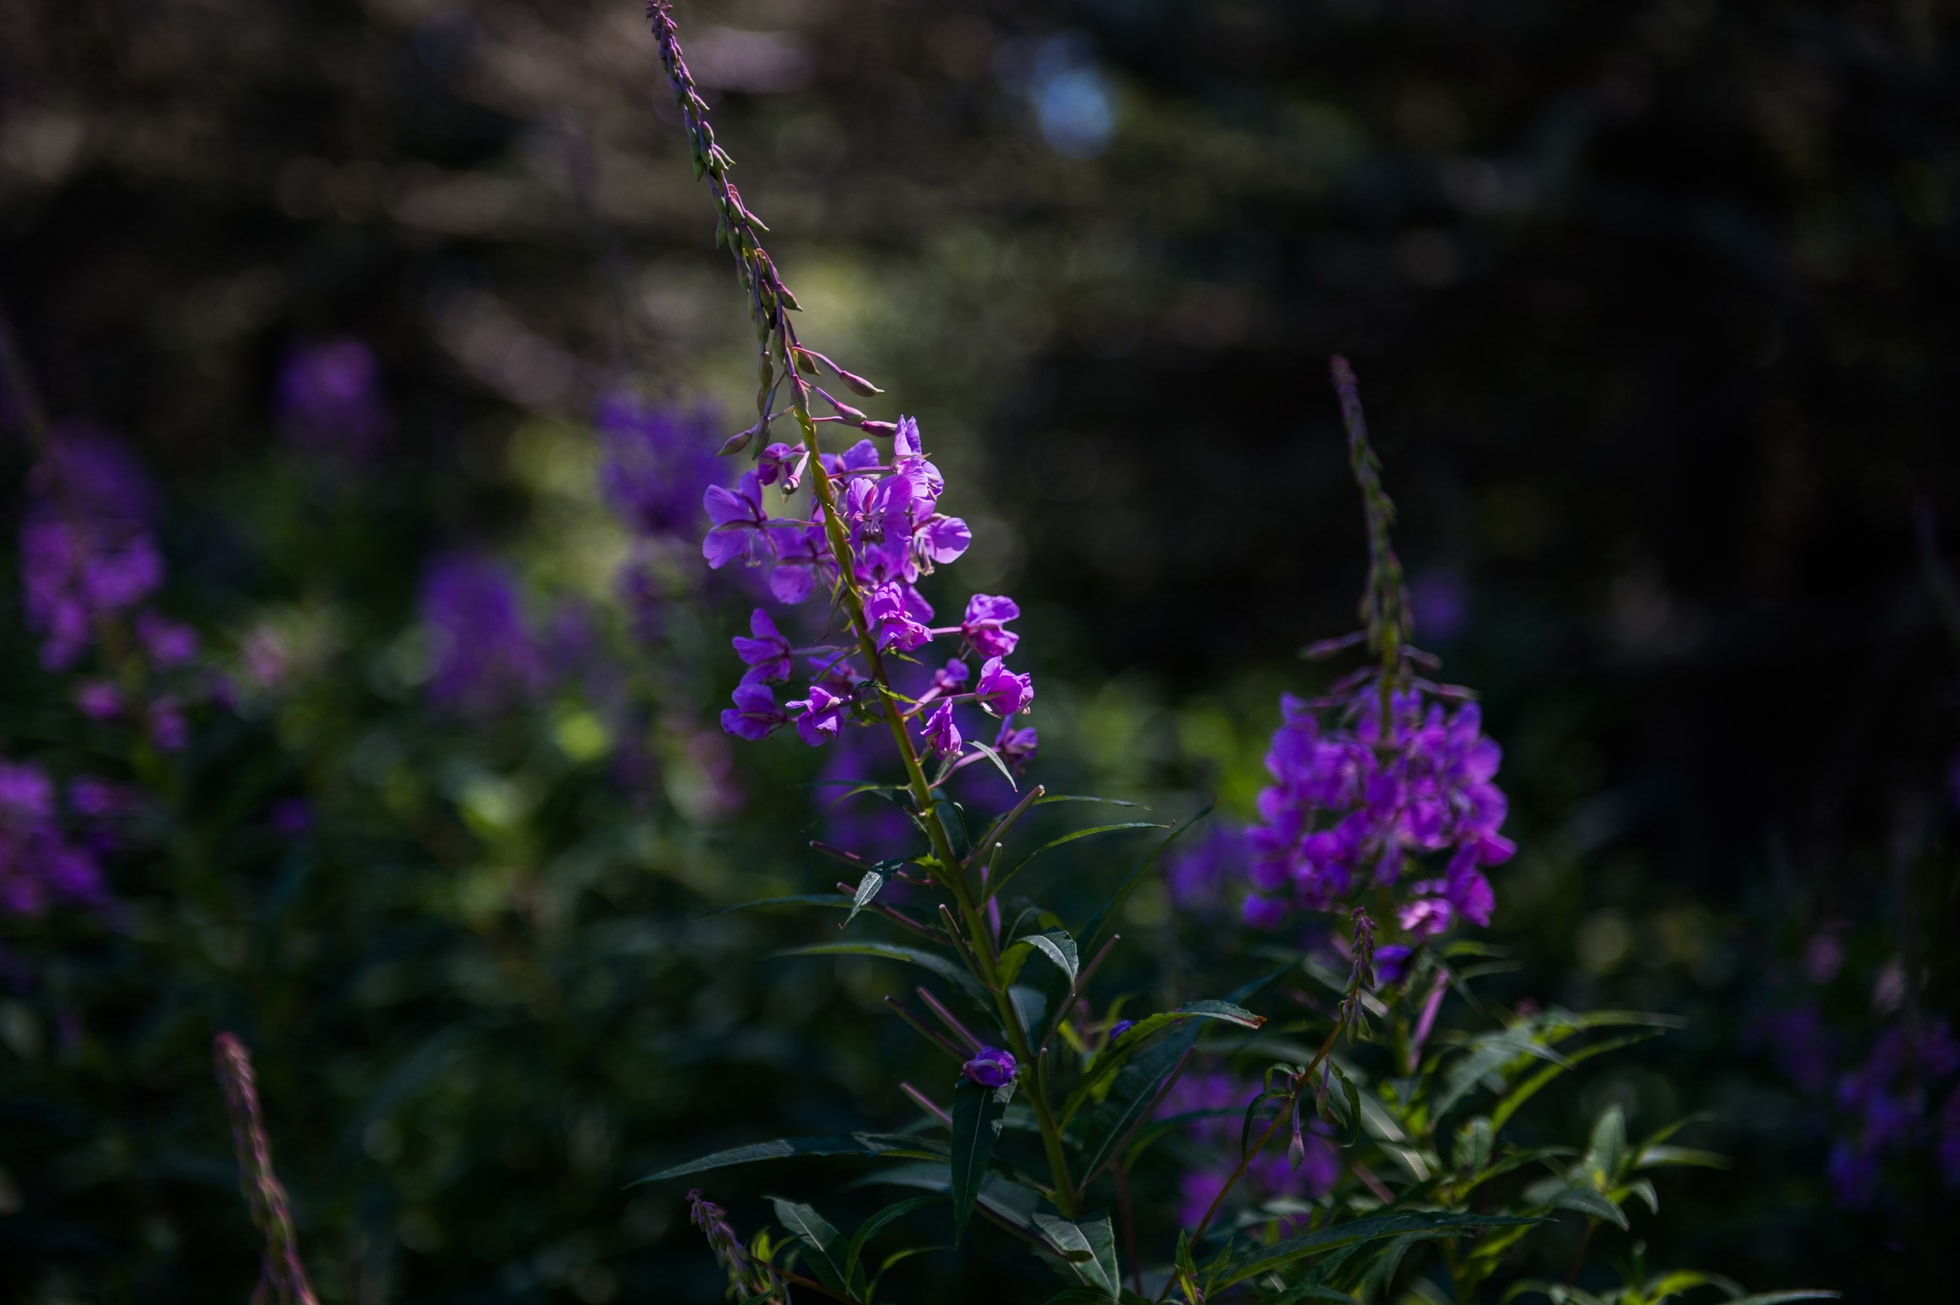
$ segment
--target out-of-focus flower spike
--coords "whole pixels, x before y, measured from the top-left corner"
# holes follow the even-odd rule
[[[223,1091],[241,1171],[241,1184],[255,1223],[266,1240],[260,1281],[252,1299],[273,1301],[281,1305],[317,1305],[300,1256],[285,1190],[273,1169],[270,1145],[264,1126],[250,1056],[241,1042],[229,1032],[220,1032],[213,1043],[217,1076]]]

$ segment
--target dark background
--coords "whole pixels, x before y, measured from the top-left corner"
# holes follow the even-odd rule
[[[1350,627],[1365,555],[1325,362],[1338,349],[1356,364],[1415,583],[1419,635],[1485,696],[1525,854],[1499,881],[1499,934],[1531,957],[1521,994],[1672,1010],[1693,1023],[1644,1060],[1653,1110],[1711,1109],[1737,1169],[1665,1187],[1657,1250],[1760,1286],[1832,1285],[1865,1299],[1906,1298],[1952,1209],[1928,1183],[1869,1213],[1837,1213],[1821,1169],[1829,1112],[1779,1081],[1758,1023],[1803,986],[1795,957],[1820,927],[1851,940],[1835,1008],[1847,1057],[1868,1038],[1873,976],[1902,956],[1911,1005],[1952,1010],[1958,626],[1941,623],[1936,576],[1960,547],[1954,296],[1960,291],[1960,9],[1934,0],[1881,4],[1320,2],[955,4],[758,1],[681,7],[682,30],[744,190],[806,310],[803,333],[919,415],[977,538],[964,583],[1021,599],[1053,748],[1115,787],[1216,789],[1243,813],[1278,687],[1318,683],[1296,649]],[[404,502],[364,602],[401,609],[422,555],[457,539],[519,545],[540,527],[535,496],[503,468],[525,423],[581,424],[601,389],[628,379],[744,417],[747,326],[636,4],[398,1],[349,4],[5,2],[0,22],[0,296],[52,409],[126,433],[192,510],[181,529],[190,603],[231,583],[215,513],[272,437],[266,418],[277,358],[304,339],[354,333],[376,346],[400,425],[388,489]],[[662,1159],[699,1121],[680,1100],[639,1146]],[[470,1281],[430,1251],[429,1289]]]

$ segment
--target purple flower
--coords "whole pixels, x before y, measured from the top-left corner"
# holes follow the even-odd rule
[[[844,714],[850,707],[852,699],[848,696],[835,694],[821,683],[811,685],[807,699],[787,702],[786,707],[799,713],[794,720],[799,737],[809,746],[819,746],[837,737]]]
[[[1035,730],[1032,726],[1016,727],[1011,717],[1003,721],[994,743],[995,751],[1010,768],[1018,770],[1033,760],[1037,752],[1038,738]]]
[[[752,637],[736,636],[732,641],[739,658],[749,667],[742,680],[743,684],[778,683],[788,679],[793,669],[791,644],[781,634],[770,616],[762,609],[754,609],[751,618]]]
[[[153,611],[144,611],[137,617],[136,626],[138,635],[154,665],[161,669],[175,668],[187,664],[196,656],[198,645],[197,635],[187,626],[170,620]]]
[[[802,443],[792,446],[777,442],[769,445],[758,455],[756,469],[760,485],[767,487],[781,480],[786,494],[793,492],[800,482],[803,465],[807,462],[807,454]]]
[[[1019,618],[1021,614],[1019,607],[1011,598],[976,594],[969,601],[961,627],[961,634],[982,658],[1002,658],[1011,654],[1018,643],[1019,635],[1004,628],[1006,623]]]
[[[776,705],[773,690],[762,684],[744,683],[733,691],[734,707],[721,711],[721,724],[726,733],[751,741],[758,741],[789,721],[788,714]]]
[[[179,700],[174,695],[161,695],[150,703],[145,715],[145,726],[152,742],[161,752],[183,751],[188,742],[188,726]]]
[[[1017,1074],[1017,1062],[1011,1052],[997,1048],[982,1046],[976,1054],[963,1065],[962,1070],[967,1079],[980,1086],[987,1088],[998,1088],[1013,1080]]]
[[[76,705],[85,716],[92,720],[101,721],[113,719],[121,714],[124,708],[123,696],[119,688],[111,682],[102,680],[87,680],[78,684],[74,691]]]
[[[1387,945],[1375,948],[1373,964],[1376,976],[1377,990],[1399,984],[1406,975],[1413,948],[1401,945]]]
[[[1248,926],[1267,933],[1276,930],[1284,923],[1288,909],[1284,902],[1252,893],[1245,896],[1241,910],[1242,919]]]
[[[1013,673],[1007,670],[1000,657],[993,657],[983,663],[976,686],[976,693],[983,707],[996,716],[1010,717],[1026,709],[1031,702],[1034,694],[1030,675]]]
[[[540,692],[546,683],[543,655],[523,617],[516,580],[507,568],[486,557],[453,553],[431,562],[422,584],[421,613],[431,641],[430,697],[441,706],[474,714],[499,711]]]
[[[380,393],[378,365],[371,349],[359,339],[344,337],[291,350],[281,367],[276,396],[277,422],[288,440],[311,451],[365,461],[378,452],[393,423]]]
[[[1214,821],[1195,838],[1182,841],[1166,862],[1165,879],[1172,903],[1180,913],[1214,914],[1229,907],[1227,888],[1246,864],[1247,850],[1243,831],[1223,821]],[[1268,891],[1285,886],[1275,882]]]
[[[0,761],[0,914],[30,917],[43,915],[52,899],[63,899],[98,908],[108,899],[101,874],[91,854],[70,844],[56,820],[53,784],[41,767]]]
[[[702,407],[687,413],[670,407],[644,404],[629,394],[614,392],[600,399],[594,418],[601,446],[600,489],[607,506],[639,537],[663,537],[687,534],[698,524],[697,507],[704,490],[718,479],[716,449],[719,439],[712,411]]]
[[[963,738],[953,718],[953,707],[950,702],[942,701],[932,708],[925,718],[924,726],[926,746],[943,757],[952,757],[959,754],[963,746]]]
[[[42,634],[41,661],[51,670],[73,665],[94,639],[99,622],[119,618],[142,603],[162,584],[164,563],[147,528],[156,506],[153,489],[132,456],[114,440],[93,431],[67,429],[60,432],[30,478],[31,497],[22,525],[22,578],[28,627]]]
[[[1132,1020],[1124,1019],[1116,1022],[1109,1028],[1106,1039],[1106,1044],[1113,1044],[1136,1023]]]
[[[1172,1086],[1155,1112],[1159,1118],[1211,1112],[1186,1124],[1186,1135],[1204,1155],[1237,1157],[1243,1109],[1258,1093],[1257,1088],[1228,1073],[1215,1072],[1185,1074]],[[1285,1151],[1264,1151],[1247,1165],[1244,1183],[1238,1190],[1259,1202],[1283,1198],[1297,1199],[1318,1197],[1333,1189],[1341,1173],[1338,1152],[1319,1131],[1317,1121],[1312,1131],[1303,1131],[1301,1164],[1293,1167]],[[1190,1227],[1203,1218],[1223,1187],[1232,1162],[1228,1160],[1204,1164],[1186,1173],[1180,1182],[1181,1220]]]
[[[762,505],[761,489],[756,472],[743,474],[735,490],[712,484],[705,492],[702,502],[713,523],[701,547],[711,568],[719,569],[735,559],[754,566],[775,555],[770,532],[771,521]]]

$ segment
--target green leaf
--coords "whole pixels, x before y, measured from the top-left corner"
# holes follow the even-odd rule
[[[1043,955],[1062,971],[1067,979],[1071,992],[1075,986],[1079,963],[1078,952],[1074,941],[1065,930],[1054,929],[1026,936],[1016,941],[1014,947],[1027,947]]]
[[[841,1259],[842,1235],[811,1206],[796,1203],[780,1197],[769,1196],[778,1222],[812,1250],[811,1264],[825,1284],[848,1296],[850,1291],[849,1279]]]
[[[1434,1212],[1411,1212],[1360,1219],[1301,1234],[1260,1250],[1256,1257],[1233,1266],[1216,1285],[1219,1290],[1279,1269],[1308,1256],[1353,1245],[1412,1234],[1433,1238],[1463,1236],[1483,1229],[1538,1223],[1544,1220],[1516,1217]]]
[[[1728,1169],[1732,1164],[1730,1158],[1722,1154],[1705,1150],[1672,1146],[1659,1145],[1644,1147],[1635,1158],[1634,1167],[1638,1169],[1668,1166],[1695,1166],[1716,1169]]]
[[[1466,1054],[1454,1062],[1445,1080],[1444,1094],[1433,1109],[1432,1117],[1439,1122],[1450,1109],[1481,1084],[1483,1079],[1516,1059],[1530,1057],[1549,1060],[1568,1068],[1571,1062],[1540,1040],[1530,1026],[1521,1026],[1482,1036],[1470,1042]]]
[[[1555,1063],[1540,1070],[1506,1094],[1492,1111],[1491,1120],[1493,1129],[1501,1129],[1505,1122],[1533,1095],[1560,1074],[1587,1060],[1661,1035],[1661,1030],[1644,1030],[1640,1032],[1606,1040],[1580,1049],[1567,1055],[1562,1063]]]
[[[839,1136],[772,1140],[724,1150],[644,1176],[628,1186],[664,1180],[736,1165],[799,1156],[826,1156],[857,1155],[930,1160],[944,1160],[945,1152],[941,1145],[927,1138],[912,1135],[862,1132]]]
[[[1085,928],[1076,934],[1082,948],[1092,953],[1101,940],[1103,933],[1113,920],[1115,913],[1156,861],[1174,842],[1211,812],[1213,806],[1207,805],[1187,821],[1173,828],[1133,870],[1109,897],[1098,907]]]
[[[848,926],[855,918],[877,895],[885,883],[885,875],[876,869],[867,869],[863,874],[852,898],[850,911],[842,927]]]
[[[778,906],[811,905],[841,909],[851,906],[851,899],[835,892],[758,899],[733,905],[708,912],[694,918],[705,919],[724,914],[747,910]]]
[[[989,1174],[982,1182],[978,1199],[978,1206],[1012,1226],[1024,1230],[1032,1230],[1032,1217],[1043,1199],[1034,1190],[995,1174]],[[917,1188],[940,1193],[951,1193],[951,1171],[945,1160],[934,1162],[908,1164],[870,1174],[856,1181],[853,1185],[886,1184]]]
[[[1346,1305],[1359,1305],[1355,1297],[1324,1284],[1310,1282],[1295,1286],[1275,1296],[1262,1300],[1261,1305],[1293,1305],[1305,1301],[1327,1301],[1340,1302]]]
[[[1084,1164],[1078,1184],[1085,1190],[1152,1107],[1174,1079],[1196,1041],[1200,1026],[1191,1022],[1134,1057],[1118,1075],[1105,1102],[1091,1114],[1084,1132]]]
[[[1347,1137],[1342,1143],[1343,1148],[1350,1148],[1357,1144],[1360,1138],[1362,1113],[1357,1091],[1347,1075],[1330,1059],[1324,1065],[1324,1072],[1330,1072],[1340,1084],[1348,1111]]]
[[[1619,1205],[1597,1190],[1558,1179],[1552,1179],[1534,1185],[1525,1192],[1525,1201],[1532,1205],[1573,1210],[1614,1224],[1623,1230],[1630,1228],[1630,1222]]]
[[[1824,1299],[1841,1299],[1841,1293],[1833,1290],[1809,1289],[1754,1294],[1729,1301],[1725,1305],[1784,1305],[1789,1302]]]
[[[863,955],[903,962],[924,968],[956,984],[971,997],[984,1005],[988,1002],[987,993],[973,976],[953,960],[939,954],[903,945],[872,942],[850,942],[813,945],[774,953],[777,958],[836,955]]]
[[[1191,1003],[1168,1012],[1159,1012],[1138,1021],[1109,1048],[1100,1054],[1090,1071],[1069,1095],[1059,1117],[1065,1124],[1103,1083],[1134,1055],[1155,1032],[1167,1026],[1193,1020],[1217,1020],[1256,1030],[1265,1023],[1265,1019],[1229,1002],[1207,999]]]
[[[1627,1157],[1627,1147],[1624,1115],[1618,1104],[1605,1107],[1595,1122],[1588,1151],[1581,1164],[1597,1185],[1602,1187],[1616,1178]]]
[[[1151,809],[1145,804],[1129,801],[1082,795],[1052,794],[1044,794],[1033,805],[1044,805],[1060,803],[1092,803],[1147,810]]]
[[[1457,1131],[1453,1153],[1453,1166],[1459,1173],[1476,1174],[1489,1162],[1493,1143],[1492,1121],[1489,1117],[1477,1116],[1465,1124]]]
[[[861,1258],[864,1248],[871,1238],[891,1223],[914,1211],[934,1204],[942,1198],[936,1195],[905,1199],[886,1206],[864,1220],[852,1235],[844,1257],[845,1274],[855,1293],[868,1299],[870,1292],[862,1286]]]
[[[962,1077],[956,1087],[952,1114],[951,1187],[956,1247],[969,1220],[987,1171],[990,1154],[1001,1129],[1004,1112],[1015,1091],[1016,1080],[1011,1079],[999,1088],[986,1088]]]
[[[1120,1272],[1117,1262],[1111,1221],[1107,1212],[1076,1222],[1036,1212],[1032,1220],[1042,1238],[1081,1280],[1084,1285],[1102,1292],[1104,1301],[1118,1301],[1120,1289]]]
[[[1137,829],[1166,828],[1162,822],[1133,821],[1107,824],[1073,831],[1053,839],[1037,848],[1017,862],[989,886],[989,895],[996,895],[1027,865],[1045,852],[1078,840],[1107,833]]]

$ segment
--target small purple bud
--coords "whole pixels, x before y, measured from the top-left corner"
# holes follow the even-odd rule
[[[963,1072],[969,1080],[980,1086],[988,1088],[998,1088],[1013,1080],[1017,1073],[1016,1059],[1009,1051],[983,1046],[963,1067]]]
[[[1113,1044],[1135,1025],[1135,1021],[1125,1019],[1118,1021],[1110,1027],[1107,1037],[1107,1043]]]

